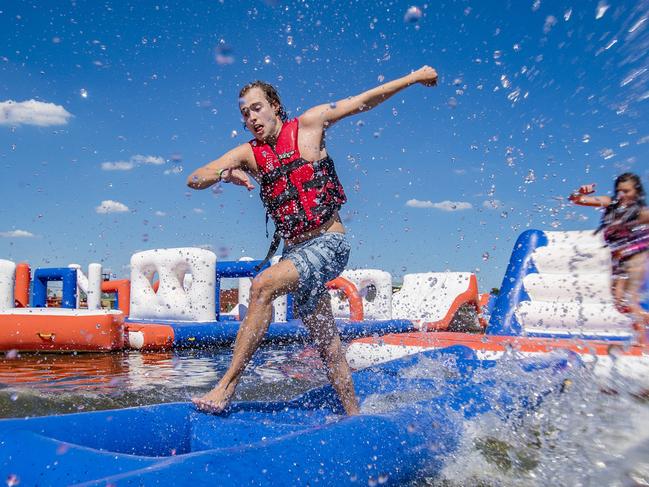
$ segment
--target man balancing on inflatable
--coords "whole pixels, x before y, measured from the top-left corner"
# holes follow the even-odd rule
[[[249,175],[259,182],[261,199],[276,228],[271,247],[266,260],[274,254],[283,237],[284,248],[281,260],[255,277],[252,284],[248,311],[238,330],[231,365],[214,389],[193,401],[198,409],[212,413],[222,412],[229,404],[241,375],[252,356],[260,345],[271,321],[273,300],[282,294],[293,293],[297,313],[305,325],[325,364],[328,378],[339,396],[347,414],[357,414],[359,410],[349,369],[334,320],[325,283],[337,277],[344,269],[349,258],[350,248],[338,211],[347,199],[335,171],[334,164],[325,149],[325,130],[341,119],[373,108],[403,89],[415,84],[434,87],[438,75],[433,68],[425,66],[408,75],[339,102],[315,106],[296,118],[289,120],[275,88],[267,83],[256,81],[245,86],[239,94],[239,107],[247,129],[254,135],[254,139],[231,150],[219,158],[198,169],[189,176],[187,183],[192,189],[204,189],[220,181],[230,182],[254,190]]]

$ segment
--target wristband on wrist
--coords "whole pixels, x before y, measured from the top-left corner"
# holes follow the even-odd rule
[[[224,168],[216,171],[216,174],[219,181],[222,180],[222,174],[228,169]]]

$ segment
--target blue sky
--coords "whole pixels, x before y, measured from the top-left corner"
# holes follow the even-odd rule
[[[597,211],[567,206],[563,197],[579,184],[594,182],[604,192],[610,191],[614,176],[624,170],[636,171],[649,185],[649,70],[649,2],[467,1],[420,3],[393,1],[363,2],[205,1],[201,2],[0,2],[0,191],[3,196],[0,223],[0,257],[31,263],[33,267],[99,262],[124,278],[131,253],[150,248],[209,245],[223,260],[265,254],[264,214],[258,195],[230,185],[200,192],[185,187],[186,174],[251,137],[243,129],[237,105],[237,92],[248,80],[263,79],[276,85],[290,114],[297,115],[310,106],[350,96],[429,63],[441,74],[438,88],[411,87],[372,111],[344,120],[327,132],[328,147],[350,199],[342,211],[353,246],[350,266],[386,268],[398,279],[406,272],[457,270],[477,271],[482,288],[499,287],[515,237],[526,228],[570,230],[595,227]]]

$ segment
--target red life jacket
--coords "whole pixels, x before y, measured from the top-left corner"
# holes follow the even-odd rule
[[[277,235],[286,238],[294,238],[327,222],[346,201],[344,190],[336,174],[333,161],[329,156],[316,161],[307,161],[301,157],[298,146],[298,134],[299,122],[297,118],[283,124],[274,147],[254,139],[250,142],[261,177],[260,186],[260,195],[268,214],[274,221]]]

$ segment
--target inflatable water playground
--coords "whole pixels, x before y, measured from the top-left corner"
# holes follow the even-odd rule
[[[163,485],[176,482],[287,485],[320,482],[326,485],[399,484],[439,473],[458,449],[470,420],[490,414],[506,421],[539,406],[549,394],[560,394],[570,382],[570,370],[588,368],[604,379],[614,373],[631,381],[635,394],[649,391],[649,354],[645,331],[633,327],[632,319],[616,310],[610,295],[610,254],[600,237],[588,232],[547,232],[532,230],[522,233],[516,243],[498,297],[479,293],[475,274],[459,272],[405,274],[401,288],[394,292],[391,274],[377,269],[351,269],[329,284],[334,314],[342,335],[350,341],[347,352],[363,414],[346,418],[330,386],[316,388],[290,401],[233,403],[221,416],[204,415],[185,402],[41,417],[0,420],[2,474],[25,485]],[[101,265],[91,263],[86,276],[79,265],[30,271],[26,263],[0,262],[1,345],[8,355],[20,352],[112,352],[129,349],[144,352],[232,343],[246,311],[257,260],[219,261],[210,250],[192,248],[149,250],[132,255],[130,280],[103,281]],[[291,296],[276,299],[269,340],[288,341],[306,337],[306,331],[292,315]],[[229,311],[221,312],[221,279],[238,278],[237,301]],[[47,307],[47,284],[62,281],[61,308]],[[101,293],[116,293],[117,310],[101,309]]]
[[[484,335],[485,343],[504,343],[516,338],[518,343],[547,348],[548,340],[571,340],[575,343],[608,344],[635,344],[643,352],[645,332],[634,330],[631,318],[615,309],[610,290],[610,254],[601,237],[588,232],[546,232],[531,230],[522,234],[516,243],[498,297],[479,293],[476,275],[465,272],[425,272],[405,275],[401,288],[394,293],[392,275],[379,269],[347,270],[338,278],[329,283],[333,312],[343,338],[368,337],[353,343],[349,351],[349,359],[360,365],[364,356],[371,362],[382,355],[394,359],[393,343],[407,352],[406,342],[414,349],[430,346],[430,339],[447,337],[470,346],[478,335]],[[161,350],[177,347],[198,347],[232,342],[246,312],[257,261],[247,258],[236,261],[218,261],[213,251],[197,248],[175,248],[143,251],[132,255],[130,280],[103,280],[101,264],[89,264],[87,276],[78,264],[57,268],[37,268],[32,274],[27,264],[0,260],[0,349],[22,351],[107,351],[124,349]],[[272,322],[267,336],[269,340],[292,340],[306,338],[306,330],[292,312],[291,294],[274,300]],[[238,278],[237,303],[227,312],[221,312],[221,280],[227,278]],[[61,308],[47,307],[47,285],[60,280],[62,287]],[[101,309],[101,293],[115,293],[117,310]],[[87,298],[85,308],[79,308],[82,294]],[[382,353],[372,343],[381,341]]]

